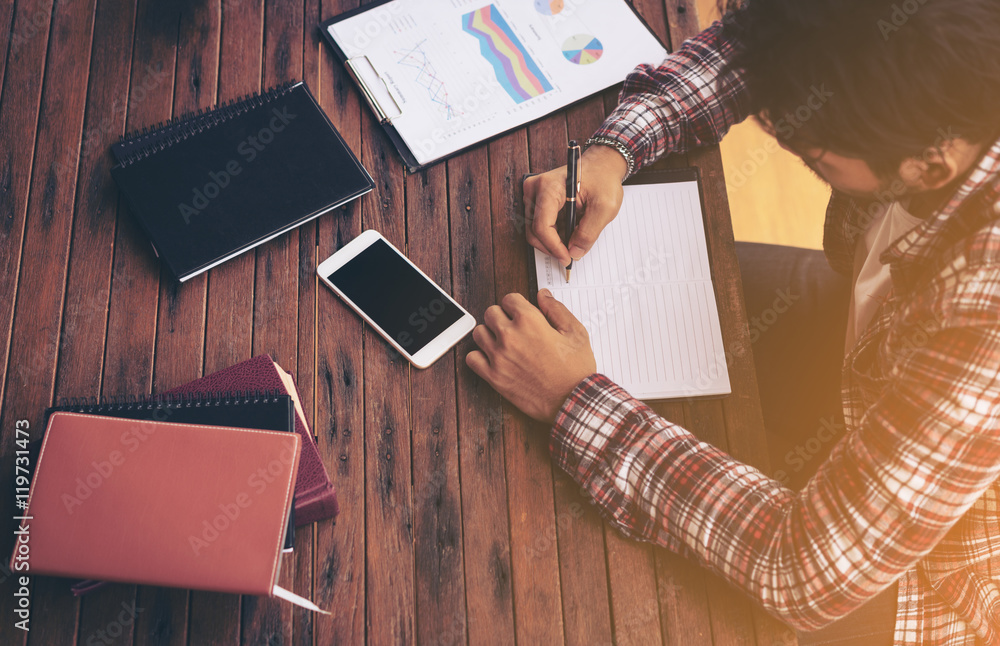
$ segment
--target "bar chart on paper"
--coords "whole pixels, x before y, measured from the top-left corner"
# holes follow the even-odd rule
[[[593,249],[580,261],[574,263],[571,283],[566,282],[564,270],[551,258],[536,249],[535,259],[538,288],[547,288],[587,327],[599,370],[635,396],[646,399],[673,398],[727,394],[731,392],[719,317],[711,276],[697,181],[625,186],[624,204],[615,220],[605,228]]]

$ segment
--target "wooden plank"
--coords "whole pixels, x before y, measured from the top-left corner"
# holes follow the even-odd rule
[[[664,643],[670,646],[709,646],[713,643],[708,598],[704,581],[705,571],[694,563],[665,549],[660,548],[653,551],[657,567],[657,575],[659,604]]]
[[[710,612],[713,640],[715,646],[750,646],[755,643],[749,598],[714,575],[705,572],[705,588],[710,600]],[[699,438],[724,451],[729,450],[725,432],[725,422],[720,401],[699,400],[688,403],[685,427]],[[726,329],[733,325],[733,313],[720,305],[721,328]],[[713,229],[713,212],[707,212],[708,230]],[[711,231],[708,235],[710,241],[714,235]],[[716,274],[716,286],[720,279]]]
[[[334,613],[332,617],[315,617],[313,622],[316,644],[363,644],[366,635],[365,496],[364,373],[361,320],[325,286],[319,286],[317,293],[315,428],[320,450],[337,490],[341,511],[335,523],[321,523],[317,525],[314,573],[314,601]],[[362,104],[342,65],[327,50],[320,50],[318,96],[321,106],[354,152],[360,156],[362,152],[361,116]],[[361,232],[362,204],[372,198],[367,196],[317,221],[318,263]],[[354,0],[336,0],[322,4],[322,20],[357,6]]]
[[[406,643],[414,640],[414,569],[412,515],[409,377],[409,363],[376,334],[366,328],[364,339],[364,375],[366,483],[366,609],[367,641],[373,644]],[[375,180],[375,191],[362,204],[363,227],[376,229],[400,250],[405,250],[404,172],[396,151],[368,111],[362,111],[362,161]]]
[[[663,643],[661,630],[656,567],[652,547],[626,538],[614,528],[605,525],[605,538],[608,578],[615,644],[619,646],[640,646]]]
[[[712,621],[705,581],[707,573],[695,563],[664,548],[656,547],[654,551],[657,579],[657,591],[664,644],[671,646],[710,646],[713,642]],[[661,417],[680,425],[686,425],[684,405],[676,401],[666,402],[651,402],[651,406]]]
[[[317,325],[316,313],[318,283],[316,272],[318,262],[317,243],[317,222],[309,222],[298,230],[298,314],[296,370],[294,374],[299,397],[310,428],[315,434],[316,339]],[[321,92],[319,64],[321,42],[317,26],[321,16],[321,0],[305,0],[301,27],[302,63],[302,77],[319,101]],[[296,528],[293,591],[309,599],[314,599],[313,588],[316,525]],[[313,642],[313,626],[314,614],[296,606],[293,610],[292,628],[293,632],[292,644],[299,646],[311,646]],[[335,218],[340,214],[331,214],[323,217]],[[325,521],[325,525],[335,521]]]
[[[683,0],[632,0],[633,6],[669,51],[673,51],[677,43],[676,35],[672,24],[668,24],[667,9],[672,5],[675,14],[679,5],[683,4]]]
[[[46,370],[46,357],[35,347],[29,355],[11,355],[12,332],[31,176],[48,41],[51,2],[37,2],[21,2],[14,11],[11,41],[8,54],[10,73],[6,74],[3,94],[4,100],[0,107],[0,366],[5,367],[4,378],[0,384],[0,401],[7,402],[7,385],[19,389],[37,370]],[[37,413],[23,409],[16,411],[8,405],[0,413],[0,456],[4,474],[13,474],[12,450],[13,425],[8,418],[19,420],[30,413],[34,424],[40,423]],[[1,523],[4,530],[3,546],[7,552],[12,544],[13,523],[6,517]],[[12,599],[4,599],[0,605],[12,617]],[[11,627],[0,628],[4,636]]]
[[[563,612],[566,629],[566,643],[571,646],[579,644],[612,643],[611,614],[608,591],[608,573],[606,563],[603,524],[595,508],[587,503],[586,493],[565,474],[560,472],[555,479],[555,498]],[[582,142],[601,125],[604,119],[603,104],[599,96],[575,106],[567,111],[567,133],[559,132],[555,129],[534,132],[531,141],[532,159],[547,160],[549,168],[564,166],[567,140],[574,139]]]
[[[278,237],[257,248],[254,312],[253,355],[268,353],[288,371],[295,375],[297,360],[298,277],[298,231]],[[303,11],[301,4],[283,5],[277,0],[268,0],[265,6],[264,69],[263,87],[272,87],[286,81],[301,79],[302,74]]]
[[[705,191],[706,210],[710,218],[708,237],[717,300],[723,321],[722,332],[733,393],[721,402],[721,409],[715,422],[725,430],[725,448],[735,458],[766,472],[770,472],[769,460],[744,303],[738,260],[736,255],[720,154],[716,147],[691,154],[692,163],[701,169],[703,185],[717,188]],[[769,646],[774,643],[795,643],[794,631],[767,613],[755,603],[751,603],[753,624],[757,643]]]
[[[717,646],[749,646],[755,643],[751,603],[747,597],[730,586],[718,576],[705,572],[691,561],[680,565],[675,563],[674,574],[692,579],[700,574],[695,592],[681,608],[698,618],[699,624],[707,617],[713,643]],[[733,275],[719,276],[715,269],[721,255],[731,251],[735,260],[735,248],[730,237],[727,251],[725,235],[718,234],[726,229],[721,220],[728,220],[728,212],[722,213],[717,199],[719,187],[714,177],[702,177],[702,186],[705,197],[705,228],[716,293],[720,293],[723,284],[733,281],[739,282],[739,270]],[[683,404],[684,418],[682,425],[700,439],[724,451],[730,451],[722,409],[722,400],[689,400]],[[738,324],[738,313],[727,307],[720,300],[719,305],[721,327],[725,331]],[[691,165],[690,155],[679,155],[662,159],[656,166],[675,168]],[[707,609],[700,607],[698,592],[703,590],[708,603]]]
[[[103,395],[133,395],[151,392],[160,264],[152,252],[147,238],[136,222],[124,199],[120,198],[117,221],[102,388]],[[178,19],[177,9],[169,4],[143,1],[137,6],[135,46],[133,51],[126,130],[130,132],[169,118],[171,113]],[[115,585],[83,598],[80,635],[83,640],[107,627],[110,617],[116,617],[125,608],[138,608],[135,585]],[[173,25],[164,37],[164,25]],[[133,633],[127,631],[129,643]]]
[[[507,402],[503,402],[502,413],[511,541],[512,580],[517,643],[525,644],[562,644],[564,638],[552,472],[545,427],[531,420]],[[525,243],[523,199],[521,180],[526,171],[540,172],[548,169],[554,161],[535,158],[533,148],[529,167],[528,139],[544,138],[546,130],[554,127],[564,134],[562,117],[551,117],[525,130],[521,129],[491,144],[490,152],[495,290],[498,300],[508,293],[515,292],[528,295],[534,303],[533,257],[531,248]]]
[[[103,387],[103,394],[109,396],[151,393],[160,270],[161,266],[125,200],[121,198],[118,213]],[[131,132],[168,120],[171,116],[176,52],[177,28],[180,18],[179,10],[170,3],[141,0],[137,8],[136,33],[132,65],[126,131]],[[164,34],[165,25],[175,26]]]
[[[81,397],[100,396],[116,219],[119,191],[110,174],[113,158],[108,153],[110,146],[124,133],[127,104],[122,98],[128,95],[136,0],[106,0],[97,3],[85,120],[80,149],[79,180],[76,193],[73,229],[56,387],[58,396]]]
[[[728,353],[727,361],[734,393],[722,403],[729,452],[734,458],[769,472],[767,448],[751,351],[738,264],[733,241],[732,224],[721,157],[717,147],[691,153],[691,163],[701,168],[703,185],[708,187],[705,192],[706,211],[709,219],[708,235],[718,302],[723,321],[723,340]],[[696,35],[700,30],[697,8],[682,0],[666,0],[665,4],[674,42]],[[794,632],[753,604],[752,613],[757,643],[764,645],[795,642]],[[737,621],[742,625],[745,620],[741,618]]]
[[[165,266],[160,269],[159,307],[154,362],[153,391],[163,391],[200,377],[203,371],[203,358],[207,276],[203,274],[182,284],[177,281]],[[220,3],[216,0],[195,5],[179,14],[178,38],[172,116],[179,117],[190,112],[211,107],[214,103],[217,83],[220,18]],[[135,603],[144,611],[135,619],[135,644],[186,644],[188,635],[190,591],[183,589],[148,586],[139,586]],[[220,617],[218,621],[229,621],[229,617]]]
[[[414,555],[416,626],[415,638],[418,643],[454,644],[466,642],[466,577],[463,560],[463,513],[459,474],[459,433],[456,417],[455,352],[449,352],[427,369],[411,371]],[[448,185],[445,165],[439,164],[426,171],[406,177],[407,256],[437,283],[448,289],[452,268],[448,231]]]
[[[252,349],[255,253],[245,253],[210,270],[208,280],[205,356],[206,375],[250,358]],[[264,0],[240,0],[235,2],[223,2],[219,59],[218,103],[228,102],[261,90],[263,50]],[[198,623],[211,631],[211,619],[207,616],[204,622],[199,618]]]
[[[203,375],[203,357],[207,283],[207,276],[203,274],[180,284],[164,266],[161,275],[153,389],[158,393],[198,378]],[[210,0],[193,6],[180,15],[175,84],[172,112],[175,117],[211,107],[216,103],[221,0]]]
[[[51,403],[55,381],[76,182],[82,132],[94,14],[93,0],[83,0],[65,5],[52,18],[52,32],[57,36],[48,44],[52,57],[42,55],[46,65],[40,105],[30,102],[35,85],[24,88],[29,110],[37,110],[38,126],[23,224],[23,248],[17,249],[23,259],[17,279],[17,306],[13,313],[10,359],[15,367],[8,375],[0,434],[5,440],[0,448],[4,474],[14,475],[14,419],[28,419],[32,439],[40,439],[43,408]],[[31,635],[42,643],[73,643],[79,604],[69,593],[64,580],[46,577],[32,578]],[[11,623],[0,630],[6,643],[20,643],[27,634],[17,629]],[[44,45],[49,33],[37,32],[25,46]],[[36,5],[30,8],[47,25],[48,7]],[[1,603],[13,618],[14,597]],[[5,530],[16,511],[6,506]],[[5,95],[9,101],[17,99],[15,91]],[[45,622],[48,615],[63,620]],[[9,108],[25,109],[15,102]],[[14,258],[14,248],[4,250]],[[23,160],[32,162],[30,153]]]
[[[106,328],[111,286],[112,262],[119,194],[110,174],[112,159],[107,149],[124,132],[128,95],[136,4],[135,0],[98,2],[95,21],[85,126],[81,141],[79,178],[61,344],[56,393],[60,396],[80,397],[101,395]],[[85,614],[78,633],[82,643],[99,638],[99,630],[123,631],[122,643],[131,642],[131,631],[122,626],[114,626],[96,604],[90,603],[95,609]],[[103,591],[127,604],[129,590],[115,585],[116,590]],[[162,77],[151,77],[149,82],[158,81]],[[125,608],[118,607],[115,617]]]
[[[254,253],[245,253],[210,270],[207,277],[206,313],[203,374],[210,374],[250,358],[252,349],[254,282]],[[218,75],[216,101],[220,104],[260,90],[263,42],[264,0],[242,0],[221,3]],[[241,615],[240,596],[200,591],[192,591],[190,598],[188,635],[190,643],[235,644],[240,640]]]
[[[522,129],[489,144],[489,176],[494,296],[514,291],[527,282],[523,269],[513,276],[509,272],[526,254],[509,255],[508,250],[526,249],[523,226],[524,220],[520,181],[529,168],[526,130]],[[519,427],[519,421],[508,427],[504,401],[500,400],[499,408],[493,403],[488,431],[498,426],[504,455],[495,457],[500,447],[492,449],[488,455],[493,460],[502,459],[502,463],[483,468],[481,476],[497,499],[486,513],[495,514],[504,526],[496,530],[497,542],[506,534],[509,545],[511,606],[515,606],[515,584],[519,584],[514,575],[514,552],[516,548],[512,529],[514,521],[514,503],[509,497],[512,488],[505,481],[513,475],[505,470],[511,462],[510,451],[523,451],[523,438],[517,435],[525,430]],[[497,620],[481,630],[476,623],[470,626],[470,644],[490,640],[487,630],[492,630],[497,637],[497,643],[507,643],[519,635],[517,615],[508,615],[506,603],[497,612]],[[488,384],[462,366],[481,399],[495,396]],[[527,599],[528,582],[521,579],[521,599]],[[481,322],[485,307],[472,312]],[[528,555],[528,545],[521,544],[522,557]],[[533,613],[531,606],[522,606],[521,613]],[[529,562],[522,569],[522,575],[528,573]],[[526,466],[526,460],[516,460],[522,466]],[[558,613],[558,599],[552,604]],[[552,513],[551,500],[548,513]],[[532,632],[524,629],[523,634]]]
[[[508,512],[504,466],[501,397],[466,366],[465,356],[476,347],[470,336],[458,345],[456,368],[462,485],[462,502],[466,579],[467,630],[470,643],[513,644],[515,640]],[[485,147],[479,147],[448,162],[448,204],[452,258],[451,281],[453,296],[481,322],[485,310],[498,302],[495,289],[491,219],[493,200],[491,185],[480,180],[488,167],[493,178],[492,155]]]
[[[408,643],[414,640],[415,614],[413,585],[414,575],[411,457],[409,405],[409,364],[369,329],[364,329],[364,388],[366,568],[366,641],[372,644]],[[375,179],[375,191],[362,204],[363,227],[376,229],[398,248],[405,251],[404,173],[396,152],[368,110],[362,110],[362,161]]]
[[[609,594],[613,640],[617,644],[653,644],[662,642],[655,562],[650,546],[626,539],[617,530],[606,523],[602,523],[606,564],[571,565],[570,559],[560,559],[564,590],[571,587],[567,577],[567,567],[586,571],[592,580],[606,570],[607,583],[603,585],[582,581],[574,582],[572,587],[593,585]],[[599,95],[569,110],[567,114],[568,138],[583,142],[603,123],[606,113],[603,97]],[[589,495],[575,487],[566,489],[571,501],[566,510],[570,513],[560,515],[568,523],[584,515],[583,510],[587,510],[585,517],[579,519],[584,522],[594,524],[598,523],[596,512],[589,506]],[[581,550],[576,550],[577,559],[587,561],[589,555]],[[561,481],[568,482],[567,478],[556,478],[557,490]],[[596,542],[596,537],[584,537],[592,544]],[[560,549],[562,554],[563,536],[560,532]],[[604,630],[602,614],[599,630]],[[602,601],[596,600],[599,608]]]
[[[292,231],[256,248],[256,267],[254,292],[253,355],[268,354],[285,370],[295,374],[297,361],[299,231]],[[275,0],[265,2],[264,60],[263,88],[268,88],[288,80],[301,78],[303,4],[280,4]],[[293,635],[293,605],[279,599],[243,596],[242,642],[246,644],[272,643],[277,644],[290,643]],[[283,559],[278,584],[287,589],[295,588],[294,558]]]
[[[365,642],[366,595],[365,534],[366,503],[365,496],[364,375],[361,320],[331,290],[324,288],[317,291],[317,352],[315,410],[315,431],[318,435],[319,448],[337,490],[341,510],[336,522],[319,523],[316,529],[314,600],[320,607],[332,611],[332,616],[315,618],[313,624],[316,644],[361,644]],[[334,218],[324,218],[318,223],[319,257],[323,259],[361,232],[361,203],[355,202],[345,209],[339,209]],[[358,129],[341,130],[349,144],[358,142]],[[357,98],[352,96],[344,111],[358,113]],[[324,93],[324,107],[335,105]],[[327,107],[327,112],[332,118],[336,115]]]
[[[4,0],[0,5],[0,52],[4,53],[0,58],[0,104],[2,104],[3,98],[3,81],[6,68],[8,47],[11,43],[12,38],[14,34],[14,26],[13,22],[14,14],[14,0]]]
[[[316,223],[308,223],[296,234],[299,238],[298,255],[298,299],[297,342],[294,377],[298,394],[310,430],[315,433],[314,403],[315,399],[316,298],[317,292],[316,268],[317,264]],[[313,567],[316,524],[297,527],[295,535],[295,547],[290,562],[293,574],[292,590],[298,595],[313,600]],[[292,608],[292,644],[310,646],[313,642],[313,613],[297,606]],[[331,524],[335,521],[324,521],[324,524]]]

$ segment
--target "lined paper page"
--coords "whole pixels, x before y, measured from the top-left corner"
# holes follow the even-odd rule
[[[710,274],[707,245],[696,181],[671,183],[626,186],[623,205],[616,219],[606,227],[596,244],[582,261],[574,263],[571,283],[567,285],[563,268],[548,256],[536,250],[535,258],[538,286],[548,288],[588,329],[599,370],[638,398],[652,399],[727,394],[731,392],[716,302]]]

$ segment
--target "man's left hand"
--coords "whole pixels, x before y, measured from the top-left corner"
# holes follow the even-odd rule
[[[563,304],[557,301],[547,289],[538,293],[538,309],[520,294],[507,294],[499,304],[488,308],[484,315],[484,324],[474,328],[473,337],[480,349],[469,353],[465,359],[470,368],[489,383],[504,397],[525,413],[540,421],[553,422],[566,398],[582,380],[596,372],[596,363],[586,329]]]

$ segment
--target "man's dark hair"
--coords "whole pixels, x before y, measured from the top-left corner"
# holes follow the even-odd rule
[[[814,147],[866,161],[879,174],[895,174],[904,159],[915,157],[955,136],[974,143],[992,142],[1000,133],[1000,0],[749,0],[725,16],[723,36],[735,44],[737,54],[732,65],[744,73],[754,110],[764,126],[796,150]]]

